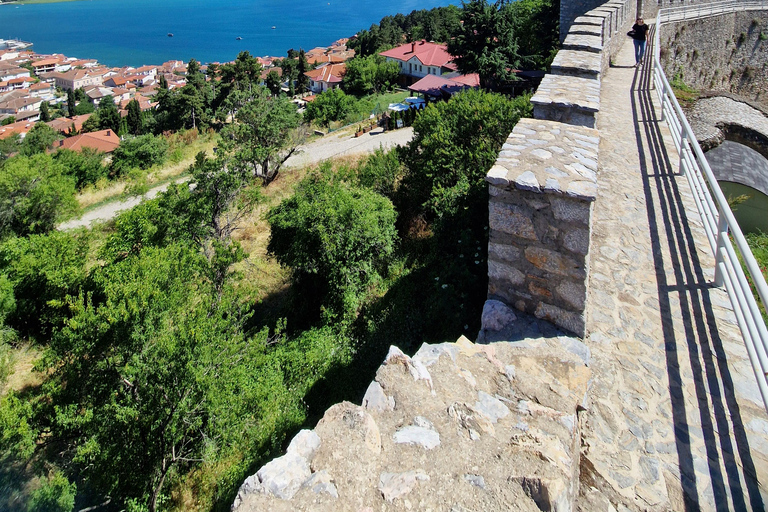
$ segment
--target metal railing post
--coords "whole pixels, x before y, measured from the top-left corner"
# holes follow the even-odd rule
[[[681,176],[685,176],[685,171],[684,162],[685,154],[687,150],[687,146],[688,136],[682,123],[680,128],[681,132],[680,144],[679,159],[679,172]]]
[[[729,243],[728,236],[728,223],[726,217],[721,209],[719,209],[719,215],[716,250],[715,255],[715,271],[714,284],[718,287],[722,287],[724,283],[723,271],[724,261],[725,244]]]

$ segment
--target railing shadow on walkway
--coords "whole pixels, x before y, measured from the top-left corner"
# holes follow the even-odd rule
[[[697,481],[685,400],[683,391],[682,358],[688,353],[706,451],[708,471],[717,510],[730,510],[729,498],[734,510],[764,510],[764,505],[758,486],[757,477],[724,348],[716,324],[709,291],[713,285],[704,276],[680,190],[675,178],[677,174],[666,150],[652,98],[652,69],[648,50],[645,63],[635,74],[632,86],[632,109],[652,245],[652,253],[658,281],[658,290],[675,439],[686,511],[700,510],[699,493],[705,485]],[[675,295],[680,304],[685,337],[680,340],[672,325],[672,304]],[[674,282],[669,284],[663,256],[662,239],[668,243]],[[661,216],[657,215],[655,206],[656,196]],[[745,474],[740,475],[738,459]]]

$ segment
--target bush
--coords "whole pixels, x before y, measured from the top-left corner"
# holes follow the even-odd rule
[[[23,236],[34,233],[43,233],[51,231],[59,219],[77,210],[75,194],[74,180],[67,175],[64,166],[54,160],[49,154],[37,154],[31,157],[17,156],[6,161],[0,174],[0,238],[13,234]]]
[[[35,490],[32,495],[28,507],[29,512],[69,512],[73,510],[75,502],[76,488],[76,483],[70,483],[64,475],[58,471],[54,471],[43,481],[41,487]]]
[[[306,122],[316,121],[322,125],[329,126],[331,122],[345,119],[350,114],[355,111],[355,99],[337,88],[318,95],[315,99],[307,105],[304,117]]]
[[[80,189],[89,184],[95,184],[100,179],[105,178],[108,174],[108,167],[103,164],[104,154],[90,148],[84,148],[77,152],[65,149],[61,149],[55,153],[53,157],[55,161],[63,165],[65,174],[74,178],[77,188]]]
[[[125,173],[131,169],[138,169],[145,170],[154,165],[159,165],[165,161],[167,151],[169,147],[167,141],[162,137],[149,134],[141,136],[125,139],[114,151],[112,157],[112,170],[115,175],[120,175]]]
[[[346,318],[355,314],[364,299],[366,288],[380,278],[379,272],[393,252],[396,238],[395,225],[396,214],[390,201],[372,191],[352,186],[333,179],[329,170],[324,170],[305,179],[299,186],[295,194],[270,211],[266,217],[272,230],[267,250],[282,264],[292,268],[298,295],[305,299],[309,307],[320,306],[333,316],[338,314]]]

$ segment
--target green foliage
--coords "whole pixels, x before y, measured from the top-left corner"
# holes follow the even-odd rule
[[[560,45],[559,38],[559,16],[560,2],[556,0],[519,0],[505,4],[503,8],[504,14],[511,22],[513,34],[518,43],[518,54],[525,58],[525,63],[538,69],[547,70]]]
[[[99,128],[102,130],[111,129],[114,133],[118,133],[120,129],[121,119],[120,115],[115,104],[112,96],[106,96],[101,99],[97,112],[99,121]]]
[[[395,191],[398,184],[404,174],[404,168],[398,156],[398,152],[394,150],[386,151],[380,148],[370,155],[361,166],[357,170],[359,184],[363,187],[373,190],[382,195],[391,199],[394,197]]]
[[[55,231],[45,235],[31,235],[25,238],[10,238],[0,245],[0,268],[12,286],[16,305],[14,310],[8,312],[7,322],[23,334],[38,337],[43,341],[54,329],[60,327],[67,316],[66,299],[68,295],[76,295],[86,276],[85,265],[89,241],[87,236]]]
[[[30,157],[18,156],[6,161],[0,174],[0,238],[13,234],[21,236],[33,233],[44,233],[53,229],[57,220],[77,210],[74,182],[66,173],[64,166],[54,161],[49,154],[37,154]]]
[[[28,132],[22,142],[20,152],[22,155],[29,156],[44,152],[50,148],[55,141],[59,139],[59,134],[52,128],[42,122],[38,122]]]
[[[271,70],[267,75],[265,82],[268,89],[269,89],[273,96],[279,95],[281,91],[282,81],[280,76],[276,70]]]
[[[76,186],[79,189],[89,184],[94,184],[99,180],[106,177],[108,173],[108,168],[104,163],[104,154],[90,148],[84,148],[79,151],[74,151],[63,149],[58,150],[53,156],[55,162],[61,164],[64,168],[65,174],[74,178]]]
[[[467,201],[485,193],[484,177],[497,157],[501,146],[519,119],[531,115],[531,107],[528,97],[508,98],[501,95],[474,90],[470,90],[456,95],[450,101],[430,105],[419,114],[414,123],[414,136],[407,149],[405,159],[408,170],[404,183],[413,205],[435,218],[458,213],[464,209]]]
[[[67,93],[67,108],[69,117],[76,115],[76,108],[77,102],[74,90],[68,88]]]
[[[327,127],[333,121],[337,121],[342,120],[355,110],[355,99],[345,93],[341,89],[336,88],[318,95],[315,99],[307,105],[304,115],[304,119],[309,122],[315,121]]]
[[[385,267],[393,251],[396,237],[395,226],[396,213],[390,201],[369,190],[359,188],[333,179],[327,171],[309,176],[299,186],[295,194],[270,211],[267,216],[271,231],[268,250],[282,264],[291,268],[300,294],[310,303],[320,304],[329,314],[344,317],[355,313],[361,304],[368,286],[380,279],[380,270]]]
[[[379,54],[365,57],[357,57],[351,60],[346,63],[346,72],[344,77],[342,86],[347,93],[354,94],[360,96],[371,93],[377,93],[383,89],[388,88],[397,81],[399,73],[399,67],[397,63],[393,61],[388,61]]]
[[[429,41],[446,42],[457,33],[460,27],[459,14],[461,10],[457,7],[452,5],[428,10],[414,11],[407,15],[400,14],[385,17],[377,24],[372,25],[368,30],[359,31],[353,39],[347,45],[356,50],[357,55],[365,57],[403,43],[423,39]]]
[[[35,442],[38,434],[31,425],[33,413],[33,401],[17,397],[15,393],[10,392],[0,397],[0,452],[11,455],[20,459],[26,459],[32,454],[35,448]]]
[[[0,126],[3,126],[15,123],[16,122],[16,118],[14,116],[10,116],[0,121]]]
[[[300,118],[295,105],[285,96],[273,97],[265,87],[258,87],[253,90],[252,98],[237,110],[236,122],[222,129],[222,142],[220,148],[231,157],[229,164],[243,172],[247,171],[252,176],[260,178],[264,184],[268,184],[276,178],[283,164],[297,148],[302,139],[298,130]]]
[[[47,122],[51,120],[50,109],[49,103],[47,101],[43,101],[41,104],[40,109],[40,121],[45,122]]]
[[[19,134],[14,134],[4,139],[0,139],[0,168],[5,161],[5,160],[13,154],[19,152],[21,148],[21,139]]]
[[[28,507],[29,512],[69,512],[74,509],[77,487],[75,483],[70,483],[64,475],[59,471],[54,471],[44,479],[41,486],[33,492]]]
[[[461,15],[462,25],[455,38],[448,41],[448,49],[459,71],[464,74],[478,73],[481,87],[485,89],[499,89],[516,79],[512,71],[520,68],[522,60],[519,50],[519,41],[515,38],[513,24],[503,11],[504,4],[503,0],[498,0],[493,4],[489,4],[487,0],[472,0],[468,3],[464,3]]]
[[[168,148],[168,143],[163,137],[150,134],[128,138],[122,141],[112,154],[112,168],[114,173],[118,175],[125,173],[131,169],[140,169],[144,170],[148,169],[154,165],[159,165],[165,161]]]

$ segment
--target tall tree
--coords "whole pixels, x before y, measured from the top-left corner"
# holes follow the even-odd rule
[[[295,152],[302,140],[299,130],[300,118],[295,105],[286,96],[272,97],[266,87],[255,88],[252,100],[242,106],[237,112],[235,122],[223,129],[221,147],[232,156],[231,165],[247,169],[255,177],[259,177],[265,186],[275,179],[286,160]]]
[[[102,130],[106,129],[110,129],[117,134],[120,129],[121,118],[112,96],[105,96],[100,102],[97,111],[99,119],[99,125]]]
[[[68,88],[67,93],[67,108],[69,117],[73,117],[76,113],[76,105],[77,103],[74,90]]]
[[[487,90],[498,89],[516,79],[513,71],[520,68],[521,60],[518,48],[518,42],[514,35],[512,23],[502,10],[505,3],[504,0],[498,0],[490,5],[487,0],[472,0],[468,3],[464,3],[461,16],[462,26],[456,37],[448,41],[448,50],[460,72],[465,74],[478,73],[481,87]]]
[[[280,76],[276,70],[271,70],[267,75],[265,83],[268,89],[269,89],[273,96],[277,96],[280,94],[282,85]]]
[[[47,101],[45,101],[41,103],[40,110],[40,120],[43,122],[47,122],[51,120],[50,112],[49,109],[49,105]]]
[[[143,122],[141,108],[139,102],[134,98],[128,103],[126,120],[128,132],[134,135],[141,135],[143,131]]]
[[[306,72],[312,70],[307,60],[306,55],[303,49],[300,49],[298,57],[297,72],[297,78],[296,91],[301,94],[309,90],[309,78],[305,74]]]

